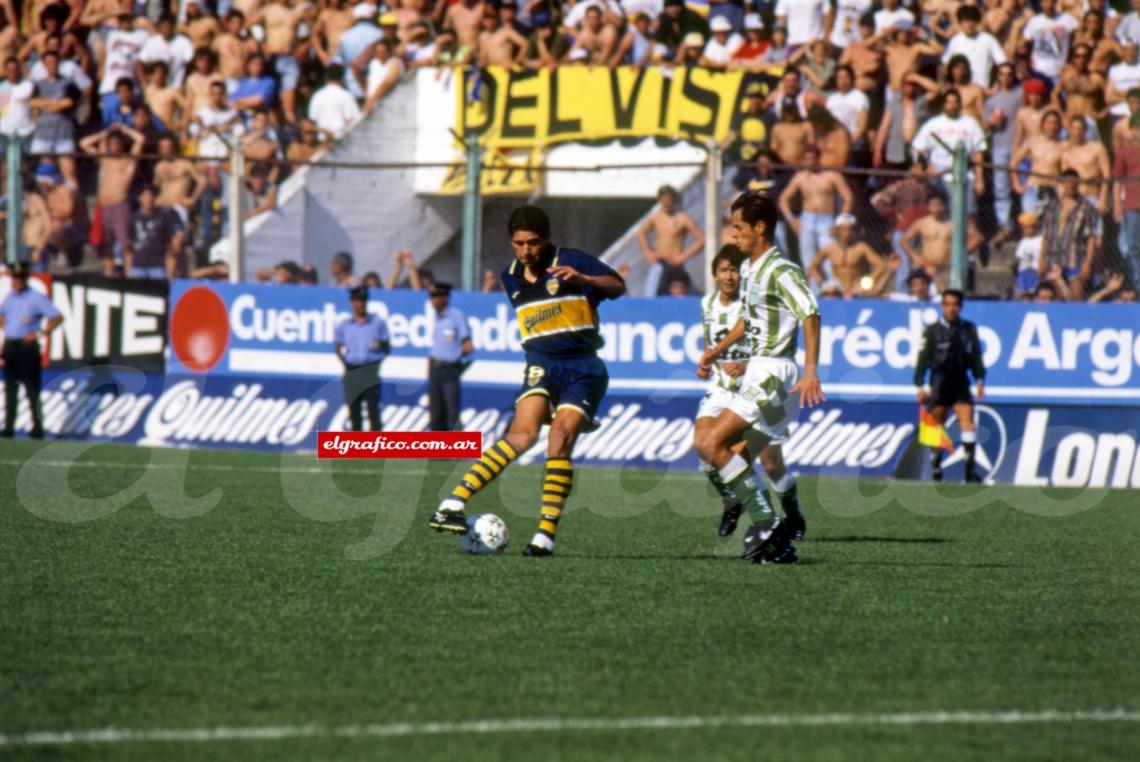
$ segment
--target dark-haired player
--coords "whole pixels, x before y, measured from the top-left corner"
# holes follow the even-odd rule
[[[596,352],[604,344],[599,332],[597,306],[602,300],[618,298],[626,292],[623,278],[597,258],[578,250],[561,248],[550,242],[550,222],[544,211],[534,206],[517,207],[507,222],[515,260],[500,274],[504,289],[516,310],[526,364],[522,387],[515,401],[515,416],[506,435],[483,453],[433,515],[428,526],[437,530],[464,533],[468,530],[464,511],[467,501],[500,474],[510,462],[534,445],[544,424],[550,426],[538,530],[523,552],[530,556],[552,556],[558,522],[572,486],[573,469],[571,455],[578,435],[593,428],[608,382],[608,372]]]
[[[744,557],[760,563],[785,563],[797,560],[792,540],[797,528],[778,518],[758,485],[749,462],[731,447],[752,428],[766,444],[784,442],[799,407],[812,407],[825,400],[817,373],[820,330],[819,310],[800,267],[783,256],[773,244],[777,214],[776,202],[764,195],[752,192],[740,196],[732,205],[732,225],[736,244],[749,258],[742,266],[743,316],[722,340],[703,354],[699,373],[709,373],[714,362],[737,341],[746,339],[751,358],[728,407],[719,414],[714,423],[697,442],[698,454],[719,471],[720,478],[749,514],[752,524],[744,538]],[[795,361],[799,325],[804,326],[805,362],[802,377]]]
[[[703,331],[706,348],[714,346],[726,336],[743,316],[743,303],[740,297],[741,267],[747,256],[736,246],[728,243],[714,257],[711,269],[717,289],[701,300]],[[741,340],[727,349],[702,377],[709,378],[708,388],[699,405],[694,428],[694,441],[698,440],[711,429],[720,413],[731,405],[734,393],[740,388],[739,377],[747,367],[749,354],[746,340]],[[750,462],[758,452],[764,469],[774,485],[793,535],[801,538],[806,528],[799,507],[795,481],[784,465],[780,444],[764,444],[753,429],[749,429],[732,448]],[[720,536],[732,535],[744,508],[724,483],[717,469],[701,457],[700,467],[721,496],[724,508],[719,529]]]
[[[916,364],[914,380],[918,402],[925,405],[940,425],[944,423],[949,409],[953,407],[961,433],[961,442],[965,455],[965,482],[982,482],[975,472],[976,433],[973,402],[968,374],[972,375],[977,387],[977,400],[983,399],[985,371],[977,329],[973,323],[959,318],[964,298],[961,291],[950,289],[942,294],[942,319],[926,328]],[[933,448],[932,463],[932,476],[935,481],[942,481],[942,448]],[[927,370],[931,376],[927,383]]]

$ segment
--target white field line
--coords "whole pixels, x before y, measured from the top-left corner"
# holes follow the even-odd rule
[[[43,731],[0,735],[0,748],[153,742],[196,742],[325,738],[401,737],[476,734],[545,733],[586,731],[677,730],[728,727],[848,727],[871,726],[1059,724],[1080,723],[1140,723],[1140,711],[1117,708],[1082,710],[1019,710],[973,711],[965,710],[866,714],[840,713],[795,715],[671,716],[621,718],[526,718],[448,722],[373,724],[328,727],[315,724],[263,726],[227,726],[188,728],[113,728],[67,731]]]
[[[149,463],[142,464],[111,461],[71,461],[62,459],[29,461],[13,459],[0,459],[0,467],[66,468],[135,469],[162,471],[202,471],[256,473],[306,473],[319,474],[328,472],[329,468],[322,465],[304,466],[300,465],[242,466],[202,463],[177,464]],[[422,475],[425,469],[421,467],[388,464],[383,467],[384,474]],[[670,479],[697,480],[706,480],[704,473],[686,472],[670,472]],[[377,474],[378,468],[337,468],[336,474]],[[612,470],[610,466],[604,469]]]

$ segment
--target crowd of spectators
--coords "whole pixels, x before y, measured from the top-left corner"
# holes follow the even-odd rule
[[[376,107],[409,68],[424,66],[695,66],[749,72],[743,115],[726,144],[734,192],[762,187],[781,201],[780,245],[801,259],[821,293],[907,295],[915,271],[944,288],[949,269],[949,145],[963,140],[970,156],[970,249],[976,265],[1002,246],[1016,250],[1016,296],[1051,287],[1059,298],[1129,298],[1140,281],[1140,180],[1140,146],[1140,10],[1115,9],[1104,0],[994,0],[983,7],[966,0],[670,0],[391,0],[391,5],[332,0],[0,0],[0,52],[5,60],[0,92],[0,132],[23,141],[29,157],[24,206],[26,258],[36,267],[76,265],[86,246],[98,250],[105,272],[167,277],[190,270],[225,228],[227,156],[238,146],[248,160],[245,207],[252,215],[274,208],[277,186],[293,165],[307,161]],[[655,293],[682,293],[684,261],[701,248],[673,209],[641,233]],[[771,88],[761,83],[761,73],[782,72]]]

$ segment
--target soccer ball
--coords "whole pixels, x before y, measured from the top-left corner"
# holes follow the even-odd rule
[[[509,543],[510,537],[508,529],[504,521],[494,514],[484,513],[471,516],[467,521],[468,531],[460,537],[460,546],[466,553],[474,555],[488,555],[501,553]]]

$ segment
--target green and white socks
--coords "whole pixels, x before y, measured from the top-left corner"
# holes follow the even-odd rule
[[[775,517],[772,507],[757,485],[757,481],[750,465],[741,455],[734,454],[727,464],[719,470],[719,477],[732,497],[733,501],[742,505],[747,512],[753,524],[768,523]]]

